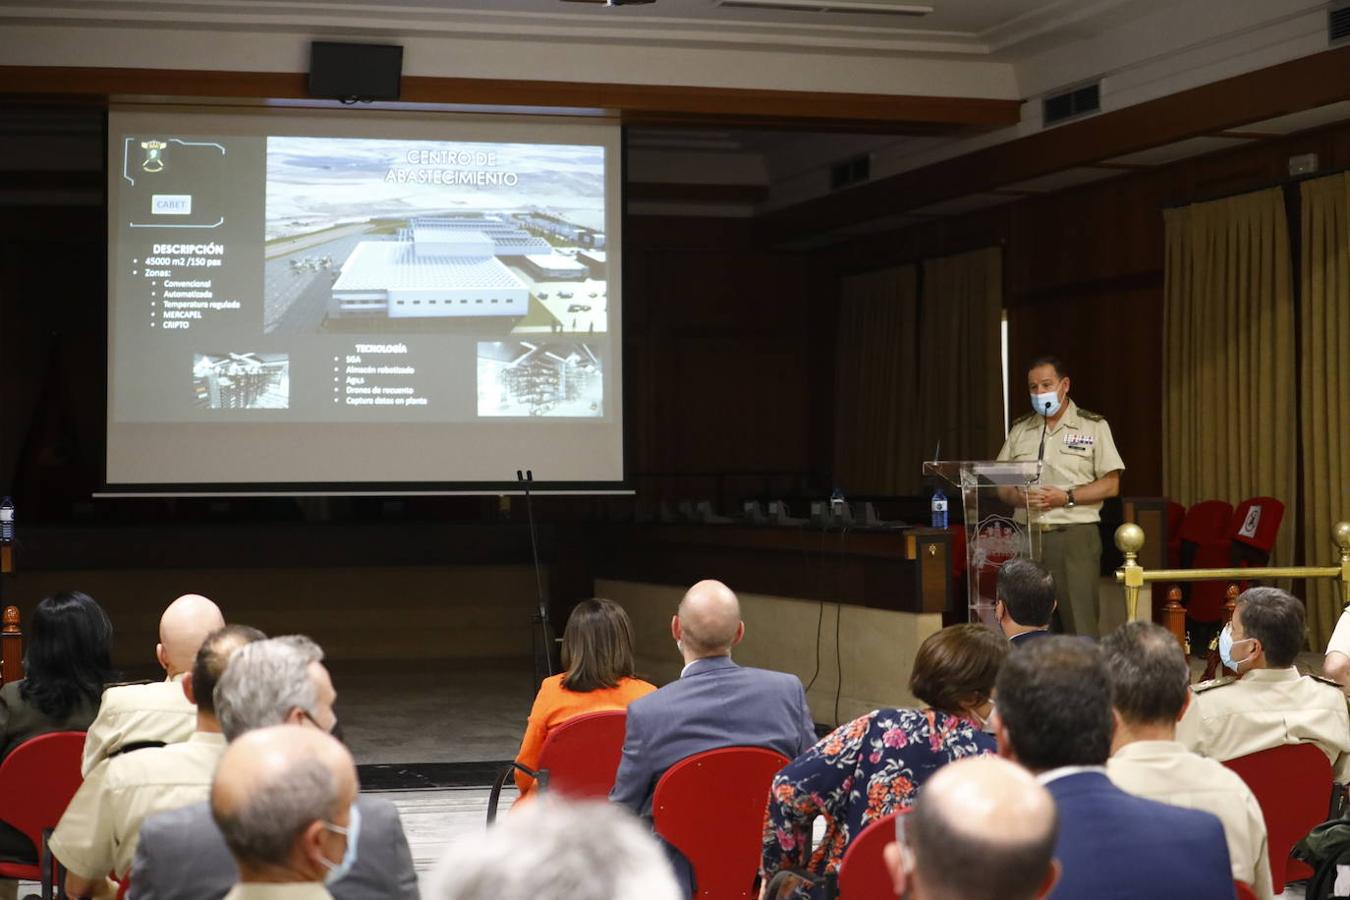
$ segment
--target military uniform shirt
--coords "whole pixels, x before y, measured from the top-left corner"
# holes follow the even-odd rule
[[[1194,686],[1192,701],[1177,728],[1177,739],[1196,753],[1223,761],[1279,746],[1307,742],[1316,744],[1331,760],[1336,781],[1344,784],[1350,774],[1350,714],[1344,693],[1338,686],[1299,673],[1295,667],[1275,669],[1255,669],[1234,680],[1222,679]]]
[[[150,814],[182,807],[208,798],[214,772],[227,744],[222,734],[198,731],[182,743],[128,753],[103,762],[91,771],[69,804],[50,840],[51,851],[67,869],[84,879],[97,880],[111,872],[120,878],[130,870],[142,821]]]
[[[1115,785],[1130,794],[1163,803],[1211,812],[1223,823],[1234,880],[1246,882],[1261,900],[1272,900],[1273,885],[1269,859],[1267,830],[1261,809],[1252,791],[1238,775],[1215,760],[1201,757],[1175,741],[1136,741],[1123,746],[1107,762],[1107,774]]]
[[[182,683],[183,675],[160,682],[110,687],[105,691],[97,716],[87,731],[82,764],[82,774],[86,776],[103,760],[118,753],[127,745],[149,742],[168,744],[186,741],[196,729],[197,709],[185,696]]]
[[[1081,409],[1070,399],[1067,408],[1057,424],[1046,432],[1041,484],[1066,490],[1083,486],[1125,466],[1114,443],[1110,428],[1104,417]],[[1045,417],[1029,412],[1013,423],[997,459],[1001,461],[1036,461]],[[1099,522],[1102,503],[1078,503],[1072,508],[1062,507],[1040,511],[1039,522],[1059,525]]]

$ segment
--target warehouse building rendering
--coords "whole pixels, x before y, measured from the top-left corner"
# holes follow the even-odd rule
[[[525,316],[529,305],[529,288],[498,258],[548,252],[548,244],[523,232],[511,222],[493,218],[417,218],[393,241],[360,241],[343,265],[332,287],[329,317],[386,315],[391,318],[418,317]]]

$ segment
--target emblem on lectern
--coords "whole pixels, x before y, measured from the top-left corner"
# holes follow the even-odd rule
[[[167,147],[166,143],[156,140],[142,141],[140,145],[145,151],[145,157],[142,163],[142,171],[153,174],[161,172],[164,168],[164,163],[161,152]]]

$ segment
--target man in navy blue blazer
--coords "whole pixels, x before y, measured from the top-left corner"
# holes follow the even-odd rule
[[[1056,801],[1060,829],[1055,853],[1063,872],[1050,900],[1143,900],[1231,900],[1235,895],[1224,831],[1218,819],[1208,812],[1171,806],[1127,794],[1112,784],[1105,771],[1114,729],[1111,684],[1099,649],[1093,643],[1070,637],[1054,636],[1032,643],[1006,658],[995,685],[996,709],[993,723],[1001,754],[1034,772]]]
[[[1006,561],[999,569],[996,586],[995,618],[1013,648],[1023,647],[1035,640],[1051,635],[1049,628],[1056,605],[1054,576],[1032,559],[1018,557]]]
[[[633,702],[628,708],[624,749],[610,798],[643,816],[650,816],[654,788],[661,775],[674,764],[699,752],[731,746],[755,746],[773,750],[793,759],[816,742],[813,723],[800,679],[790,674],[739,666],[731,660],[731,649],[743,639],[745,630],[736,596],[724,583],[708,580],[694,585],[683,597],[670,628],[686,664],[679,679]],[[670,847],[677,876],[690,889],[688,864]]]

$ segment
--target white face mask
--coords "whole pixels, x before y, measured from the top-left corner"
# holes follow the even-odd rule
[[[1031,398],[1032,408],[1037,414],[1048,417],[1052,417],[1058,413],[1061,407],[1058,391],[1033,394]]]

